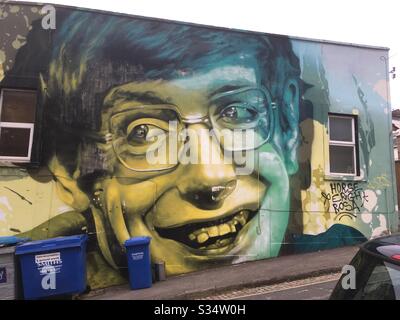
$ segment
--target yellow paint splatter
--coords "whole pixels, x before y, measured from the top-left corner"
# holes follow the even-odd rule
[[[18,49],[22,47],[22,46],[26,44],[26,37],[19,35],[18,34],[16,38],[12,43],[12,45],[14,49]]]
[[[6,60],[6,56],[4,51],[2,50],[0,50],[0,80],[1,82],[4,77],[4,73],[3,62],[4,64]]]
[[[3,19],[4,19],[8,16],[8,12],[3,10],[0,8],[0,20]]]
[[[0,50],[0,64],[3,64],[6,60],[6,56],[4,51],[2,50]]]
[[[15,13],[19,12],[20,8],[21,7],[17,6],[13,5],[15,6],[10,6],[10,11],[11,13]]]
[[[29,28],[29,26],[30,26],[28,17],[25,15],[23,16],[26,24],[26,27]]]
[[[0,64],[0,81],[2,81],[4,77],[4,72],[2,64]]]

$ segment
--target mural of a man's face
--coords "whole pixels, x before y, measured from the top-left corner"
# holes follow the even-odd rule
[[[127,79],[107,90],[101,103],[101,126],[93,135],[100,137],[96,146],[107,161],[107,173],[94,176],[85,192],[77,191],[79,183],[70,183],[83,177],[78,170],[71,176],[71,180],[58,179],[61,193],[68,191],[75,200],[70,201],[77,211],[85,207],[82,194],[86,193],[94,218],[99,245],[106,260],[115,267],[119,266],[123,255],[123,244],[127,239],[137,236],[151,236],[151,259],[165,261],[168,274],[189,272],[223,261],[237,262],[277,256],[288,224],[290,198],[289,189],[289,176],[297,171],[299,85],[295,78],[281,76],[273,88],[265,86],[266,72],[255,51],[230,52],[219,60],[211,56],[207,63],[194,69],[177,67],[172,76],[155,78]],[[156,154],[164,153],[166,162],[152,163],[147,156],[154,144],[165,147]],[[51,167],[56,176],[60,176],[62,161],[57,160]],[[247,133],[236,135],[223,135],[236,130]],[[240,141],[249,131],[251,141]],[[77,162],[85,151],[82,143]],[[225,160],[228,152],[231,161]],[[201,59],[207,59],[207,52]]]
[[[100,198],[97,206],[107,218],[119,244],[134,236],[151,236],[151,256],[156,260],[164,260],[169,273],[179,273],[191,271],[222,259],[236,260],[275,256],[278,252],[287,225],[289,204],[289,181],[284,156],[271,142],[281,140],[279,127],[272,126],[273,117],[278,114],[267,94],[267,88],[263,88],[257,76],[257,69],[250,63],[240,63],[215,66],[195,75],[183,76],[167,81],[148,81],[127,83],[113,88],[106,97],[104,103],[107,107],[102,116],[102,132],[111,132],[113,141],[100,147],[113,154],[112,177],[97,179],[94,192]],[[173,167],[167,162],[165,166],[149,163],[144,154],[151,144],[149,136],[168,130],[174,121],[179,129],[184,126],[200,136],[214,124],[240,128],[255,122],[254,130],[261,131],[276,130],[258,134],[269,140],[260,139],[253,150],[244,151],[257,159],[254,170],[245,175],[241,174],[235,163],[226,163],[223,158],[225,149],[218,140],[209,135],[207,143],[192,143],[190,152],[196,154],[200,161],[193,163],[179,163]],[[172,143],[167,143],[167,159],[182,156],[169,148]],[[259,120],[260,116],[271,118],[271,125]],[[290,91],[288,99],[296,100],[296,92]],[[215,158],[206,160],[212,152]],[[258,128],[263,124],[266,128]]]

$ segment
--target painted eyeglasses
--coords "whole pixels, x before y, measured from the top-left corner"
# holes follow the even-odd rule
[[[169,104],[147,105],[142,105],[129,108],[114,114],[110,118],[109,124],[112,146],[119,161],[127,168],[136,171],[154,171],[170,169],[178,165],[182,153],[188,151],[188,144],[198,143],[203,144],[204,141],[210,141],[210,137],[217,140],[223,152],[231,152],[253,150],[268,142],[272,136],[273,130],[275,103],[272,102],[271,95],[267,89],[259,87],[246,87],[217,94],[211,97],[209,101],[209,111],[208,116],[196,119],[186,119],[182,117],[178,106]],[[201,123],[204,123],[209,131],[199,135],[208,135],[208,139],[202,140],[191,132],[187,125]],[[155,156],[158,161],[153,161]]]

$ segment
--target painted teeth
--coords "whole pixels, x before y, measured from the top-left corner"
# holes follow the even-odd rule
[[[208,232],[209,237],[215,237],[219,236],[219,230],[218,226],[211,226],[213,227],[208,228],[207,232]]]
[[[238,221],[243,227],[247,222],[248,218],[249,215],[247,211],[241,211],[239,214],[234,217],[234,220]]]
[[[206,233],[202,233],[197,236],[197,240],[199,243],[203,243],[207,241],[209,238],[208,234]]]
[[[227,224],[222,224],[224,225],[220,225],[219,228],[219,232],[220,236],[222,236],[231,232],[231,229],[229,225]]]
[[[190,235],[189,233],[189,239],[193,241],[194,239],[195,241],[196,237],[192,232]]]
[[[231,233],[235,233],[237,230],[237,225],[240,224],[243,226],[247,223],[249,215],[249,211],[244,210],[239,213],[230,221],[226,223],[215,226],[213,226],[206,228],[202,228],[193,232],[188,236],[191,241],[196,241],[200,244],[206,242],[210,238],[221,236]],[[226,239],[219,239],[215,245],[220,246],[222,241]]]
[[[208,246],[209,247],[203,247],[203,249],[217,249],[221,247],[223,247],[231,243],[233,241],[230,239],[220,239],[216,241],[217,242],[213,244]]]
[[[243,217],[239,217],[237,218],[236,218],[239,223],[243,226],[246,224],[246,219]]]

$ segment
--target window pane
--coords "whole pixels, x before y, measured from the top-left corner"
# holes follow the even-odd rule
[[[329,130],[330,140],[352,142],[352,118],[348,117],[348,118],[337,117],[331,116],[329,118]]]
[[[335,173],[342,173],[355,174],[354,155],[354,146],[340,146],[330,145],[329,149],[330,163],[330,172]]]
[[[24,128],[16,128],[0,127],[0,156],[19,157],[28,157],[29,147],[30,129]]]
[[[1,108],[1,121],[6,122],[33,123],[35,122],[36,98],[36,92],[32,91],[8,90],[3,90],[3,100]]]

